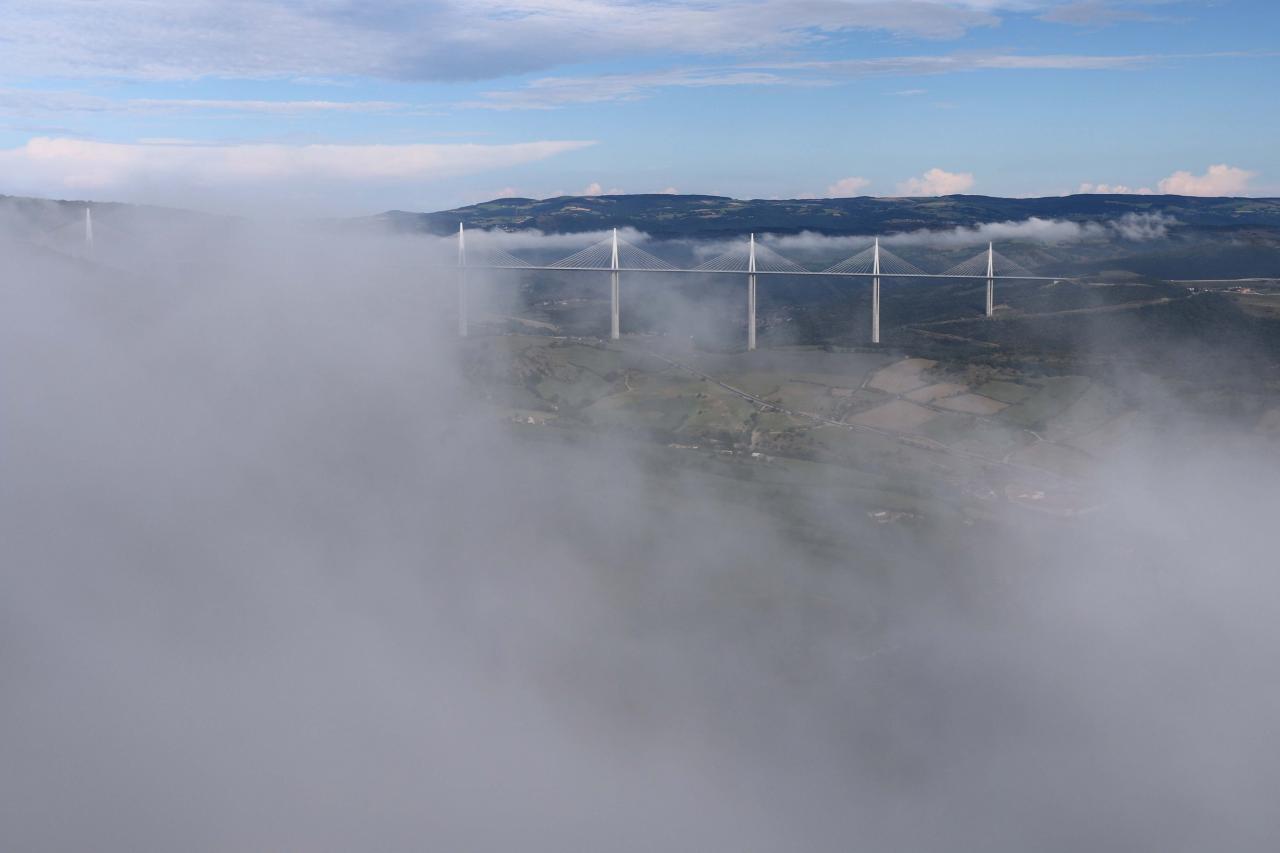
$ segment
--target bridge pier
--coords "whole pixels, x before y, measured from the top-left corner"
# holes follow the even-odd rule
[[[469,329],[467,280],[466,275],[465,234],[463,225],[460,221],[458,235],[458,251],[457,274],[458,302],[458,333],[460,337],[467,337]]]
[[[879,240],[877,236],[874,247],[872,298],[872,333],[871,342],[875,344],[880,344],[880,289],[881,285],[880,272],[880,253]]]
[[[611,330],[610,334],[611,340],[620,340],[620,289],[619,256],[617,229],[614,228],[612,234],[611,283]]]
[[[616,270],[610,273],[611,281],[611,327],[610,336],[612,340],[620,340],[620,274]]]
[[[465,269],[459,269],[457,274],[458,278],[458,333],[460,337],[467,337],[469,332],[469,320],[468,291]]]
[[[757,333],[757,284],[754,234],[752,233],[750,239],[750,243],[748,263],[748,317],[747,321],[748,341],[747,347],[748,351],[755,351],[757,343],[756,339]]]
[[[880,335],[880,293],[881,281],[879,277],[873,278],[872,297],[872,337],[871,342],[878,345],[881,342]]]

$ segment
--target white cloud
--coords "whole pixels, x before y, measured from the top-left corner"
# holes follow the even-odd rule
[[[662,190],[661,190],[659,194],[675,195],[679,194],[679,190],[674,186],[670,186]]]
[[[840,179],[827,187],[826,192],[827,197],[850,197],[858,195],[865,188],[870,185],[871,181],[863,177],[853,176]]]
[[[1148,187],[1132,188],[1127,185],[1083,182],[1076,192],[1084,194],[1122,194],[1149,195],[1155,192]]]
[[[909,179],[899,184],[897,188],[899,195],[912,197],[949,195],[964,192],[973,187],[975,180],[971,173],[951,173],[938,168],[932,168],[919,177]]]
[[[606,195],[620,195],[624,194],[624,190],[617,187],[613,187],[606,190],[601,183],[597,181],[593,181],[586,187],[579,191],[576,195],[587,197]]]
[[[1256,173],[1223,164],[1210,166],[1205,174],[1196,176],[1187,171],[1178,171],[1160,181],[1158,186],[1160,193],[1193,196],[1226,196],[1243,194],[1247,190],[1249,182]]]
[[[364,181],[427,180],[464,175],[536,161],[593,144],[587,141],[542,141],[501,145],[457,144],[363,145],[285,145],[281,144],[213,145],[167,144],[160,145],[109,143],[63,138],[36,138],[17,148],[0,149],[0,171],[14,183],[24,183],[38,190],[55,188],[96,190],[151,184],[170,184],[183,186],[313,180],[337,182]]]
[[[1210,166],[1204,174],[1196,175],[1184,170],[1177,171],[1158,182],[1156,191],[1146,187],[1132,187],[1122,184],[1091,183],[1087,182],[1080,184],[1078,193],[1150,195],[1158,192],[1162,194],[1196,196],[1224,196],[1244,194],[1249,188],[1249,183],[1256,173],[1224,164]]]

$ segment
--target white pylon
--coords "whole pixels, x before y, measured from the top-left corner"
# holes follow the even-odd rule
[[[757,320],[757,291],[756,258],[754,232],[750,236],[748,271],[748,351],[756,350]]]
[[[872,344],[880,344],[880,289],[881,281],[879,276],[881,271],[879,238],[877,237],[874,245],[872,303]]]
[[[460,221],[458,233],[457,281],[458,285],[458,333],[460,337],[468,337],[468,293],[465,268],[466,262],[464,225]]]
[[[90,207],[86,205],[85,212],[85,240],[86,248],[91,250],[94,245],[94,237],[92,220]]]
[[[611,339],[617,341],[620,337],[620,317],[619,254],[617,228],[615,227],[612,232],[611,279]]]
[[[989,242],[988,254],[985,311],[985,317],[991,317],[994,313],[994,255],[993,242]]]

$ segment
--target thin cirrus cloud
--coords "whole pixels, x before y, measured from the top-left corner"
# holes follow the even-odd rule
[[[660,90],[674,88],[708,88],[749,86],[805,85],[813,82],[760,70],[725,68],[697,68],[626,74],[612,74],[583,77],[562,76],[538,78],[516,88],[484,92],[480,98],[461,102],[457,106],[468,108],[496,110],[546,110],[575,105],[608,102],[623,102],[643,99]]]
[[[112,98],[70,90],[28,89],[4,86],[0,91],[0,109],[8,113],[30,115],[46,113],[129,113],[218,112],[295,115],[313,113],[403,113],[426,114],[421,109],[402,102],[380,100],[270,99]]]
[[[1139,9],[1121,7],[1108,0],[1074,0],[1068,3],[1053,6],[1039,15],[1040,20],[1052,23],[1059,23],[1087,27],[1098,27],[1128,21],[1149,21],[1158,20],[1157,16]],[[1167,5],[1159,2],[1154,4],[1149,2],[1143,5]]]
[[[63,138],[36,138],[19,147],[0,150],[0,172],[15,176],[30,188],[91,190],[124,188],[156,182],[173,182],[188,185],[312,181],[335,182],[368,181],[426,181],[527,164],[594,144],[590,141],[541,141],[507,144],[307,145],[261,144],[231,145],[110,143]]]
[[[844,77],[858,77],[888,75],[927,75],[986,70],[1114,70],[1146,65],[1165,58],[1201,58],[1197,55],[1082,54],[1029,54],[1005,52],[1001,53],[961,53],[825,60],[800,60],[782,63],[763,63],[758,66],[781,70],[819,71]],[[1221,55],[1205,53],[1205,57]]]
[[[545,110],[592,103],[641,100],[667,89],[748,86],[829,86],[853,79],[880,77],[921,77],[973,72],[1098,71],[1131,70],[1169,61],[1253,56],[1249,54],[1124,55],[987,53],[954,53],[938,55],[909,55],[856,59],[766,62],[710,67],[679,68],[624,74],[581,76],[558,75],[538,78],[517,87],[484,92],[481,97],[460,102],[455,106],[495,110]],[[892,93],[907,96],[926,94],[926,89],[912,88]]]
[[[124,108],[141,111],[223,111],[259,113],[297,114],[323,112],[360,113],[380,113],[404,111],[410,106],[401,102],[383,101],[287,100],[185,99],[137,98],[124,101]]]
[[[371,0],[357,5],[316,0],[239,0],[234,4],[218,0],[97,0],[9,0],[0,41],[0,72],[54,76],[97,76],[157,79],[187,79],[212,76],[263,78],[336,75],[428,80],[482,79],[555,67],[571,60],[659,54],[722,55],[818,44],[836,34],[870,30],[924,39],[958,38],[977,28],[998,26],[1005,11],[1026,9],[1026,0],[855,0],[797,3],[790,0],[708,0],[695,4],[665,0],[435,0],[411,4],[395,0]]]

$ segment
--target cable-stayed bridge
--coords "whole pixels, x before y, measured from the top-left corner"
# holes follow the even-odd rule
[[[878,237],[867,248],[824,269],[811,269],[756,241],[754,234],[712,258],[692,266],[675,265],[619,237],[616,227],[610,236],[564,258],[540,265],[521,258],[485,239],[469,247],[465,228],[460,222],[457,237],[457,263],[459,296],[458,333],[465,337],[469,331],[467,270],[581,271],[610,273],[611,309],[610,338],[620,338],[620,277],[622,273],[690,274],[695,275],[718,274],[744,275],[747,280],[747,349],[757,349],[757,278],[761,275],[814,276],[872,279],[872,343],[880,343],[880,286],[883,278],[973,280],[986,282],[985,317],[993,316],[995,281],[1063,281],[1072,277],[1037,275],[994,249],[994,245],[941,272],[927,272],[882,246]],[[82,228],[85,249],[94,248],[94,224],[91,209],[86,207]],[[81,226],[75,220],[56,227],[55,232]]]
[[[468,249],[466,230],[461,223],[457,234],[459,303],[459,335],[468,334],[468,300],[466,270],[524,270],[557,271],[567,270],[609,272],[611,284],[611,339],[620,338],[620,277],[622,273],[700,274],[739,274],[747,277],[748,349],[755,350],[757,329],[756,293],[758,275],[817,276],[872,279],[872,343],[880,343],[880,290],[882,278],[945,279],[986,281],[985,317],[993,316],[995,284],[997,280],[1061,281],[1071,277],[1037,275],[996,251],[992,242],[985,250],[941,272],[927,272],[883,247],[876,237],[871,246],[831,266],[815,271],[756,241],[754,235],[726,251],[695,266],[677,266],[620,238],[615,227],[611,236],[565,258],[546,264],[534,264],[486,241]]]

